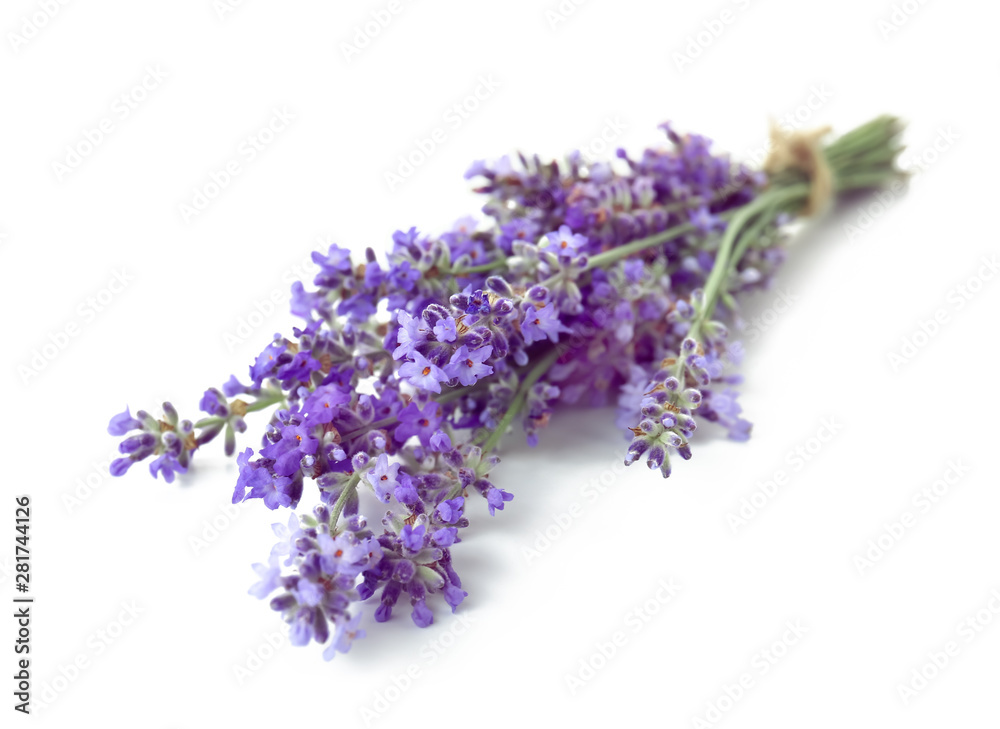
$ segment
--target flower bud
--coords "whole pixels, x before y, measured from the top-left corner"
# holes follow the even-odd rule
[[[510,298],[514,296],[513,290],[508,282],[502,276],[491,276],[486,279],[486,286],[492,291],[503,297]]]

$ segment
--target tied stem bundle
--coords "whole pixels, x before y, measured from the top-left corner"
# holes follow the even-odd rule
[[[772,121],[771,132],[771,149],[763,167],[764,171],[771,177],[790,171],[798,171],[805,175],[809,184],[809,194],[806,204],[800,213],[804,216],[811,216],[825,210],[834,193],[833,173],[819,144],[820,140],[832,130],[828,125],[811,131],[784,131]]]

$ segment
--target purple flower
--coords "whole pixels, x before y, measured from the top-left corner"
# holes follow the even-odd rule
[[[533,242],[537,238],[539,231],[537,224],[525,218],[517,218],[508,223],[500,227],[501,234],[498,238],[497,243],[504,251],[509,253],[512,249],[511,246],[514,241]]]
[[[263,599],[280,586],[278,582],[281,574],[281,569],[278,563],[278,556],[272,552],[267,564],[255,563],[252,567],[259,577],[260,581],[251,586],[248,591],[250,594],[259,599]]]
[[[284,566],[290,566],[299,552],[295,544],[298,539],[305,536],[305,532],[301,529],[299,517],[293,512],[289,517],[287,525],[279,523],[272,524],[272,530],[279,540],[272,548],[271,557],[285,556]]]
[[[112,476],[119,477],[125,474],[130,467],[136,462],[133,458],[116,458],[111,464],[109,470]]]
[[[438,453],[451,450],[452,448],[452,443],[450,438],[443,430],[437,430],[431,437],[429,441],[429,448],[433,451]]]
[[[426,532],[426,526],[422,525],[415,527],[411,525],[407,524],[402,529],[399,536],[403,547],[412,552],[416,553],[422,549]]]
[[[478,176],[486,176],[490,171],[485,159],[478,159],[472,163],[464,174],[464,179],[471,179]]]
[[[113,436],[121,436],[132,430],[139,429],[142,427],[142,422],[131,415],[127,406],[125,411],[112,417],[107,429],[109,434]]]
[[[162,474],[164,479],[168,483],[172,483],[174,479],[175,473],[186,473],[187,468],[183,465],[172,455],[168,453],[164,453],[151,462],[149,468],[150,472],[154,478],[159,474]]]
[[[203,395],[199,404],[199,408],[210,415],[220,417],[228,417],[229,411],[228,403],[223,393],[215,388],[209,388]]]
[[[457,336],[456,323],[453,317],[449,316],[438,321],[433,328],[433,332],[438,341],[443,342],[454,342]]]
[[[295,485],[290,477],[272,475],[263,469],[259,469],[267,478],[263,478],[254,487],[247,498],[261,498],[267,508],[273,510],[279,507],[290,507],[298,499],[295,490]]]
[[[350,251],[332,243],[326,255],[316,251],[311,254],[312,260],[320,267],[321,271],[315,278],[315,285],[331,288],[339,286],[344,277],[350,274],[351,270]]]
[[[364,285],[369,289],[377,289],[385,279],[386,275],[377,262],[372,261],[366,264],[364,275]]]
[[[274,341],[265,348],[258,356],[250,369],[250,375],[255,387],[260,387],[262,380],[265,378],[273,375],[279,363],[278,359],[286,350],[288,345],[283,341]]]
[[[381,501],[388,503],[393,490],[397,487],[398,483],[397,475],[401,464],[397,462],[389,463],[387,454],[383,453],[378,456],[375,467],[368,471],[365,477],[374,488],[376,495]]]
[[[300,605],[304,605],[310,607],[314,607],[320,604],[324,596],[324,591],[320,585],[307,579],[300,579],[295,587],[291,591]]]
[[[413,602],[413,607],[411,617],[414,623],[419,627],[428,627],[433,621],[433,614],[427,606],[424,599],[420,599]]]
[[[452,227],[452,232],[467,236],[473,234],[476,230],[478,222],[473,216],[469,216],[467,215],[455,221]]]
[[[156,445],[156,439],[154,435],[148,432],[144,432],[139,435],[131,436],[122,441],[119,445],[119,452],[126,454],[131,454],[133,459],[140,460],[153,453]]]
[[[269,477],[266,469],[262,469],[259,462],[250,462],[250,458],[255,454],[252,448],[248,448],[237,456],[237,463],[239,474],[232,498],[234,504],[243,501],[246,496],[247,489],[252,489]]]
[[[544,249],[553,253],[565,255],[572,255],[587,244],[587,237],[573,233],[569,226],[563,224],[558,231],[549,233],[546,236],[547,243]]]
[[[223,384],[222,390],[227,398],[237,396],[235,395],[244,394],[248,392],[248,388],[240,383],[234,375],[231,375],[227,382]]]
[[[351,533],[342,533],[335,538],[325,533],[320,533],[316,539],[319,547],[320,565],[325,573],[345,575],[353,579],[371,564],[377,563],[381,556],[381,548],[376,540],[369,540],[360,543]]]
[[[398,473],[398,484],[395,488],[394,495],[399,502],[411,507],[415,506],[419,502],[420,497],[415,485],[414,479],[404,472]]]
[[[457,586],[453,584],[447,584],[443,591],[446,602],[451,606],[453,613],[468,594],[467,592],[462,590]]]
[[[319,361],[313,357],[311,351],[303,350],[296,353],[290,362],[281,367],[277,373],[277,377],[282,381],[282,385],[287,389],[298,382],[307,383],[310,379],[311,373],[322,369]]]
[[[412,352],[413,361],[404,363],[398,370],[400,377],[405,378],[413,385],[421,389],[437,393],[441,392],[440,384],[447,381],[448,377],[443,370],[418,352]]]
[[[426,341],[429,331],[423,319],[414,317],[404,311],[398,311],[397,320],[400,326],[396,336],[397,345],[393,352],[393,358],[397,360],[412,354],[415,350],[416,346]]]
[[[493,367],[484,363],[490,356],[493,350],[492,346],[488,345],[470,352],[466,346],[462,345],[454,353],[444,369],[445,374],[451,378],[457,378],[462,385],[469,386],[474,384],[483,377],[493,374]]]
[[[297,281],[292,284],[291,290],[290,311],[293,315],[304,319],[308,322],[313,320],[313,311],[318,311],[322,312],[329,308],[327,302],[325,295],[321,292],[310,292],[306,291],[302,282]]]
[[[402,588],[398,582],[392,581],[388,581],[383,588],[379,606],[374,613],[374,617],[377,622],[386,622],[391,616],[392,608],[398,598]]]
[[[638,257],[633,259],[626,259],[622,264],[622,269],[626,279],[630,283],[638,283],[646,272],[646,268],[643,260]]]
[[[290,625],[289,636],[290,643],[295,646],[303,646],[308,644],[312,638],[314,632],[313,625],[315,618],[315,611],[308,607],[302,607],[297,612],[294,619]]]
[[[479,288],[468,295],[464,293],[452,298],[453,303],[460,301],[465,303],[460,304],[461,308],[468,314],[477,314],[485,316],[491,313],[491,305],[488,295]]]
[[[442,527],[434,532],[431,536],[432,542],[439,547],[449,547],[456,541],[458,528],[452,527]]]
[[[348,619],[337,623],[337,626],[330,643],[323,653],[323,658],[328,661],[333,659],[337,652],[346,653],[350,650],[353,641],[365,637],[366,631],[358,628],[361,618],[361,612]]]
[[[514,498],[513,495],[499,488],[493,487],[487,491],[486,496],[490,515],[493,516],[496,510],[504,510],[504,503],[510,501]]]
[[[752,427],[752,423],[742,418],[738,418],[729,425],[727,435],[730,439],[741,442],[749,440]]]
[[[560,321],[554,305],[550,303],[538,309],[530,304],[525,310],[521,325],[521,331],[527,345],[547,338],[556,343],[559,338],[559,333],[569,331]]]
[[[397,265],[390,267],[388,274],[389,283],[394,287],[407,292],[411,291],[422,274],[419,270],[412,268],[410,262],[405,260]]]
[[[711,214],[707,206],[703,205],[689,213],[689,221],[700,233],[707,234],[725,227],[725,224],[717,215]]]
[[[437,507],[437,512],[443,523],[450,524],[456,523],[462,516],[465,498],[460,496],[449,500],[442,501]]]
[[[370,294],[366,292],[362,292],[342,300],[338,305],[337,309],[337,313],[342,316],[348,316],[355,321],[364,321],[368,319],[376,313],[377,307],[375,298]]]
[[[303,404],[303,411],[305,415],[305,423],[309,426],[331,422],[336,414],[339,406],[349,404],[351,400],[351,393],[344,388],[334,383],[317,387],[305,400]]]
[[[320,442],[312,436],[309,428],[303,425],[286,425],[281,430],[281,439],[263,448],[260,452],[263,457],[274,460],[274,472],[281,476],[290,476],[300,469],[300,461],[304,455],[314,455]]]
[[[411,437],[417,434],[423,447],[429,447],[429,440],[438,428],[443,418],[440,405],[432,401],[425,404],[421,410],[414,401],[410,403],[398,414],[399,424],[395,430],[394,437],[397,442],[403,443]]]

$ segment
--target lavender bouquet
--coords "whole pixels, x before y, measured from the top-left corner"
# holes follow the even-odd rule
[[[324,643],[327,660],[361,636],[362,603],[377,595],[374,620],[387,621],[404,594],[416,626],[431,625],[435,599],[456,610],[466,596],[451,555],[473,513],[502,511],[514,496],[491,481],[501,440],[516,421],[533,447],[557,403],[619,404],[619,423],[629,440],[626,465],[641,460],[667,477],[674,457],[689,459],[696,429],[713,422],[735,440],[747,440],[751,430],[737,401],[739,346],[726,332],[739,322],[738,296],[767,286],[784,257],[785,225],[797,215],[816,215],[838,193],[884,186],[898,180],[899,121],[882,116],[822,147],[823,129],[813,133],[772,133],[772,154],[759,172],[712,153],[709,139],[663,127],[672,147],[645,150],[637,159],[618,149],[616,163],[585,163],[577,152],[560,164],[526,156],[474,163],[467,175],[485,198],[485,221],[465,217],[438,237],[410,230],[394,232],[392,250],[381,261],[369,247],[362,262],[337,245],[311,255],[321,269],[310,289],[300,282],[292,286],[291,311],[304,322],[290,337],[277,334],[252,363],[246,376],[206,390],[198,405],[205,416],[192,423],[164,402],[162,417],[127,409],[110,421],[109,434],[125,437],[111,472],[117,476],[150,457],[149,471],[171,483],[200,447],[221,436],[227,456],[236,454],[239,471],[232,502],[259,498],[268,509],[297,508],[307,485],[316,505],[273,527],[278,539],[249,593],[270,603],[289,625],[292,644]],[[237,452],[236,434],[246,432],[248,414],[270,411],[259,446]],[[383,502],[385,509],[379,529],[371,529],[361,511],[363,500]]]

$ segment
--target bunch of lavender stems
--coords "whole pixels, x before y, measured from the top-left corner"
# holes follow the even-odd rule
[[[414,228],[393,233],[393,248],[381,264],[370,247],[361,263],[337,245],[312,255],[320,270],[309,291],[301,281],[292,286],[291,311],[305,322],[288,337],[277,334],[250,366],[246,382],[233,376],[220,388],[208,388],[198,404],[206,417],[183,421],[169,402],[160,417],[127,409],[110,420],[109,433],[125,437],[111,471],[118,477],[147,457],[153,476],[187,472],[194,453],[221,434],[227,456],[236,453],[236,434],[245,432],[249,413],[271,411],[259,444],[237,454],[239,473],[232,502],[260,498],[268,509],[297,508],[308,481],[319,504],[274,526],[278,540],[266,562],[253,565],[260,579],[249,592],[270,602],[289,625],[292,644],[323,643],[327,660],[363,635],[361,603],[379,594],[374,619],[386,622],[400,597],[408,596],[413,623],[424,628],[434,620],[428,601],[438,594],[454,612],[466,596],[451,557],[478,494],[492,517],[514,497],[490,480],[503,435],[519,420],[532,447],[557,403],[619,404],[619,424],[629,441],[625,464],[641,460],[668,477],[673,456],[691,458],[691,441],[698,427],[721,428],[734,440],[747,440],[751,430],[737,402],[739,344],[728,337],[727,325],[739,324],[738,296],[767,287],[784,256],[785,225],[802,212],[816,183],[806,165],[766,175],[712,153],[710,140],[662,125],[673,147],[647,149],[636,159],[618,149],[618,162],[585,164],[577,152],[560,164],[523,156],[473,164],[466,177],[478,180],[487,222],[465,217],[440,236],[423,236]],[[898,178],[899,121],[885,115],[857,128],[822,149],[836,193],[881,187]],[[361,513],[361,491],[367,501],[388,505],[375,531]]]

